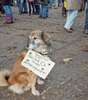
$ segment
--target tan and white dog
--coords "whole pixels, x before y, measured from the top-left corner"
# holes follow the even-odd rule
[[[26,91],[30,90],[31,87],[32,94],[35,95],[40,95],[39,91],[38,90],[37,91],[35,87],[37,75],[25,67],[21,65],[21,63],[25,56],[28,51],[27,49],[26,51],[25,51],[19,55],[14,64],[12,71],[6,70],[4,70],[0,71],[0,86],[9,86],[9,89],[15,93],[20,94],[24,93]],[[29,41],[30,43],[28,45],[28,49],[31,49],[37,52],[43,54],[41,55],[45,55],[51,51],[51,43],[50,36],[48,34],[41,32],[43,31],[37,30],[35,31],[33,31],[30,33],[28,39],[29,37]],[[43,84],[44,82],[39,79],[41,78],[38,78],[37,81],[38,84]]]

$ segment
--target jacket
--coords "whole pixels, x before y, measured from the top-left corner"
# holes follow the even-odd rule
[[[50,2],[50,0],[39,0],[39,3],[42,4],[48,5]]]
[[[80,0],[66,0],[66,9],[69,10],[78,10],[79,8],[79,6]]]
[[[6,5],[10,5],[11,1],[9,0],[1,0],[1,5],[6,6]]]

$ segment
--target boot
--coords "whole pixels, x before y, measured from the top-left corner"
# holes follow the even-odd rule
[[[6,22],[3,23],[5,24],[11,24],[11,15],[6,15]]]

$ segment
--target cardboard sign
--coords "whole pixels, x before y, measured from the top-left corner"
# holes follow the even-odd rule
[[[45,57],[38,53],[32,50],[29,50],[26,55],[21,64],[23,66],[34,72],[34,73],[44,79],[45,79],[50,72],[53,67],[55,64],[55,63]]]

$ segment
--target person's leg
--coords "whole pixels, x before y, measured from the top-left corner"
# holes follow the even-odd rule
[[[58,0],[58,8],[59,6],[60,0]]]
[[[28,1],[24,0],[23,7],[24,9],[24,13],[28,13],[27,2]]]
[[[34,2],[31,2],[33,10],[32,14],[33,13],[34,14],[35,13],[34,8]]]
[[[42,4],[42,16],[43,18],[44,8],[44,4]]]
[[[39,14],[39,17],[42,17],[43,5],[42,3],[41,6]]]
[[[62,6],[62,0],[60,0],[60,6]]]
[[[35,3],[35,15],[37,12],[37,5]]]
[[[58,0],[58,7],[61,6],[62,6],[62,0]]]
[[[48,17],[48,13],[49,9],[47,4],[46,13],[46,17]]]
[[[67,15],[66,24],[68,22],[70,17],[72,13],[72,10],[68,10]]]
[[[78,12],[78,10],[68,10],[67,19],[66,23],[64,27],[65,28],[71,29],[69,28],[71,28],[76,16],[77,16]]]
[[[6,20],[5,24],[10,24],[11,22],[11,16],[12,12],[10,10],[10,5],[6,5],[8,6],[3,6],[3,7],[5,11],[6,16]]]
[[[3,7],[5,11],[6,16],[7,15],[11,15],[10,6],[11,5],[6,5],[8,6],[3,6]]]
[[[9,6],[10,13],[11,17],[11,23],[13,23],[13,13],[11,7]]]
[[[88,31],[88,0],[87,0],[87,4],[86,13],[85,24],[84,29],[87,29]]]
[[[13,14],[12,10],[9,4],[10,15],[14,15]]]
[[[65,13],[64,6],[64,1],[62,4],[62,15],[63,17]]]
[[[37,11],[39,15],[40,8],[40,4],[37,5]]]
[[[55,8],[56,4],[56,0],[54,0],[54,5],[53,5]]]
[[[16,0],[16,1],[18,8],[20,4],[20,0]]]
[[[23,10],[23,4],[24,0],[20,0],[19,9],[19,13],[22,14]]]
[[[15,0],[13,0],[13,6],[15,6]]]
[[[29,6],[29,15],[31,15],[31,2],[30,1],[28,2]]]
[[[52,8],[52,0],[50,0],[49,8]]]
[[[43,5],[43,9],[42,18],[46,18],[46,15],[47,5]]]
[[[35,5],[36,12],[35,13],[39,15],[39,11],[40,9],[39,5]]]

